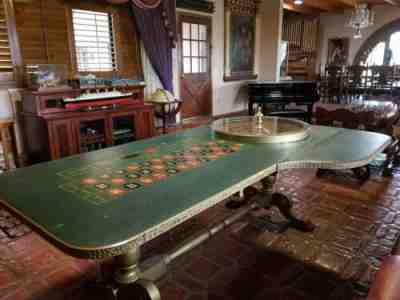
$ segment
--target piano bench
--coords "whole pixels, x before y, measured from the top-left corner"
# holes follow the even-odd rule
[[[297,110],[291,109],[293,110],[274,111],[270,112],[267,113],[268,116],[278,117],[293,118],[303,120],[303,121],[307,121],[308,117],[308,115],[306,111],[302,110]]]

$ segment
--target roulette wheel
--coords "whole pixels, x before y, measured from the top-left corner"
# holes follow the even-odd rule
[[[284,143],[300,141],[305,139],[309,136],[310,125],[304,122],[299,120],[277,117],[264,117],[260,108],[255,116],[248,116],[227,118],[218,120],[212,123],[212,128],[217,137],[228,140],[236,141],[242,143]]]

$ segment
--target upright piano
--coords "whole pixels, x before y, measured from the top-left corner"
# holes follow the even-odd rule
[[[309,123],[312,119],[313,107],[314,103],[319,100],[318,90],[316,81],[250,81],[248,84],[249,104],[248,105],[249,115],[253,115],[255,111],[254,108],[254,104],[266,105],[270,104],[274,106],[283,106],[293,103],[307,107],[306,118]]]

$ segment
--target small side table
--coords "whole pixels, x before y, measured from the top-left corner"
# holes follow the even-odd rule
[[[14,164],[17,165],[17,158],[16,160],[17,151],[16,147],[15,128],[14,129],[15,124],[13,120],[9,119],[0,119],[0,140],[2,144],[3,149],[3,153],[5,165],[5,171],[9,171],[12,167],[12,163],[10,159],[11,154],[12,155],[14,160]]]

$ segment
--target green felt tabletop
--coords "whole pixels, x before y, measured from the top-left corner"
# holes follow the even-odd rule
[[[71,157],[16,170],[0,176],[0,201],[32,225],[44,232],[45,236],[69,249],[93,250],[112,247],[135,241],[142,243],[188,218],[184,214],[195,214],[201,210],[200,205],[211,199],[210,205],[248,185],[259,176],[269,175],[277,169],[306,167],[347,168],[365,165],[384,149],[391,141],[390,137],[382,134],[326,127],[313,126],[309,137],[301,142],[285,144],[242,145],[216,139],[210,127],[203,127]],[[155,230],[163,224],[163,230]],[[197,211],[191,211],[196,206]]]

